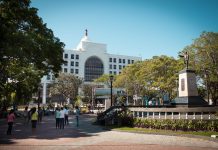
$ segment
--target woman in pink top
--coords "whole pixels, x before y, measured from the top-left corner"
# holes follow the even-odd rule
[[[11,135],[12,127],[13,127],[13,123],[15,119],[14,110],[12,109],[9,113],[7,117],[8,127],[7,134],[10,135]]]

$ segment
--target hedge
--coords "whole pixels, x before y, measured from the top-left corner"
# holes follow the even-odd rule
[[[185,119],[177,120],[172,120],[168,119],[164,120],[156,119],[145,119],[135,118],[133,121],[133,127],[147,128],[154,129],[159,129],[174,130],[191,131],[218,131],[218,120],[183,120]]]

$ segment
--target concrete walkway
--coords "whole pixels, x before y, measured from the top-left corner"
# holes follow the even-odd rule
[[[127,150],[135,149],[144,150],[148,150],[152,149],[159,150],[218,150],[218,140],[211,140],[195,138],[174,136],[158,135],[131,133],[115,131],[111,131],[103,130],[102,127],[93,125],[91,124],[95,118],[95,115],[80,115],[80,126],[76,128],[74,116],[70,116],[70,124],[66,126],[64,130],[55,128],[55,123],[54,116],[44,117],[42,123],[38,124],[36,131],[34,134],[31,131],[31,125],[23,125],[22,120],[17,118],[12,135],[6,135],[7,123],[6,125],[5,120],[0,120],[0,150],[41,150],[72,150],[76,149],[83,150],[108,150],[112,149]]]

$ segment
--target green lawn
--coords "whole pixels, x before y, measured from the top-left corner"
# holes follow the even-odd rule
[[[210,137],[212,135],[218,135],[218,132],[204,131],[180,131],[164,130],[151,129],[139,128],[123,127],[109,127],[112,129],[121,131],[136,132],[142,133],[153,134],[157,134],[172,135],[192,135],[205,136]]]

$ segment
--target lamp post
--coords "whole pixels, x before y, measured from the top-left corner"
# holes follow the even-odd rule
[[[113,92],[112,94],[113,82],[113,75],[110,75],[109,77],[111,85],[111,107],[113,105],[112,98]]]

